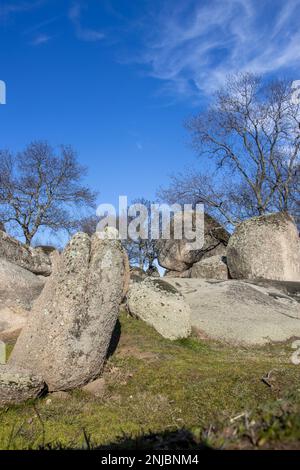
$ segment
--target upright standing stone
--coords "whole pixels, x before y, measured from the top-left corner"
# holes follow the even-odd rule
[[[126,270],[124,252],[118,240],[101,240],[96,233],[91,239],[87,234],[78,233],[70,241],[62,255],[52,258],[53,272],[40,296],[34,304],[33,311],[16,344],[8,364],[26,369],[43,377],[50,391],[66,390],[81,386],[99,376],[104,362],[123,296]]]

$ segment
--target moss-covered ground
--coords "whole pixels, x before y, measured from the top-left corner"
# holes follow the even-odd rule
[[[63,397],[49,395],[21,406],[0,409],[0,449],[57,448],[80,448],[113,446],[146,448],[150,447],[163,448],[208,446],[214,448],[300,448],[300,365],[293,365],[291,343],[255,348],[234,347],[201,339],[195,335],[188,339],[173,342],[164,339],[144,323],[121,313],[119,326],[120,336],[116,349],[107,361],[103,375],[105,382],[102,396],[97,398],[77,389]]]

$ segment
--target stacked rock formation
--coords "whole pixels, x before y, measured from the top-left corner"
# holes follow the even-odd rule
[[[203,246],[199,249],[191,250],[190,245],[190,241],[183,237],[180,241],[174,237],[168,240],[160,240],[157,242],[158,258],[159,264],[167,270],[166,275],[169,277],[181,277],[185,278],[196,277],[212,277],[216,279],[228,279],[226,263],[226,249],[230,235],[216,220],[207,214],[204,214],[204,241]]]

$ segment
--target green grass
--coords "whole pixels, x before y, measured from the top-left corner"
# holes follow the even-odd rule
[[[61,446],[75,448],[90,446],[103,446],[116,442],[126,446],[143,445],[143,436],[152,433],[156,435],[164,433],[165,442],[168,435],[188,433],[190,445],[196,445],[201,442],[216,448],[297,447],[300,437],[300,394],[299,390],[300,367],[292,364],[290,358],[292,351],[289,344],[278,344],[266,347],[252,348],[236,348],[209,341],[204,341],[195,337],[173,342],[164,339],[144,323],[122,313],[120,317],[121,335],[117,349],[108,361],[104,370],[105,388],[103,397],[96,398],[75,389],[66,400],[49,396],[25,405],[0,410],[0,449],[17,449]],[[261,379],[269,373],[267,384]],[[147,445],[154,445],[150,438]]]

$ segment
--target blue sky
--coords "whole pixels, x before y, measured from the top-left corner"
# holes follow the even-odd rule
[[[115,203],[119,194],[128,195],[129,199],[142,196],[154,199],[157,188],[165,182],[169,174],[197,162],[188,144],[188,137],[182,123],[191,114],[206,106],[216,88],[223,84],[227,74],[239,71],[253,71],[267,76],[274,75],[300,79],[300,0],[111,0],[31,0],[0,0],[0,78],[7,83],[7,104],[0,107],[0,147],[19,150],[34,139],[46,139],[54,146],[61,143],[73,145],[78,152],[80,160],[89,167],[88,183],[100,193],[99,202]]]

